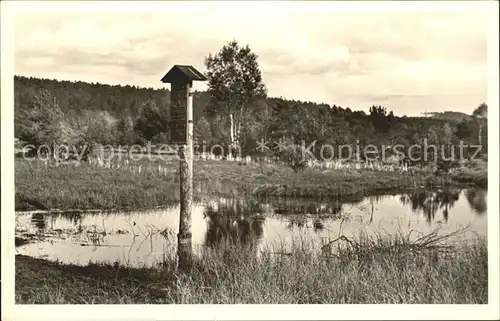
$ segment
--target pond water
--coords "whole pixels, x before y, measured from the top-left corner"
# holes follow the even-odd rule
[[[211,247],[223,240],[238,240],[255,244],[256,254],[263,250],[275,249],[286,250],[295,244],[306,241],[320,246],[342,235],[349,237],[359,235],[360,231],[368,233],[409,233],[413,231],[427,233],[438,229],[443,233],[452,232],[468,225],[468,230],[462,237],[473,238],[487,233],[487,191],[472,188],[466,189],[427,190],[421,189],[397,195],[367,196],[357,201],[333,199],[319,201],[290,199],[212,199],[194,204],[192,219],[193,244],[196,252],[206,247]],[[40,258],[84,265],[90,262],[118,263],[130,266],[154,266],[163,260],[165,253],[175,253],[179,217],[179,205],[164,209],[140,212],[44,213],[16,213],[16,237],[28,238],[28,243],[16,247],[16,253]]]

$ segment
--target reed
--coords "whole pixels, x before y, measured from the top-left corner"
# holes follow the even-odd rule
[[[414,238],[401,235],[361,235],[354,239],[342,238],[334,242],[338,249],[334,254],[316,251],[313,245],[300,242],[290,249],[277,249],[265,248],[261,255],[257,257],[255,244],[227,240],[205,251],[202,258],[197,258],[190,273],[182,273],[176,269],[175,256],[167,254],[161,268],[130,268],[117,265],[90,264],[86,266],[67,265],[16,255],[16,303],[98,303],[102,304],[117,303],[125,304],[202,303],[246,304],[255,303],[275,304],[332,303],[402,303],[406,304],[453,303],[472,303],[485,304],[488,300],[488,266],[486,240],[479,238],[469,243],[454,241],[451,246],[442,242],[453,235],[440,235],[433,233]]]
[[[16,159],[15,166],[16,210],[53,209],[75,209],[132,210],[153,208],[179,202],[178,162],[172,158],[158,158],[136,161],[127,159],[86,163],[58,164]],[[409,189],[417,187],[440,187],[448,185],[467,183],[487,185],[487,170],[468,169],[441,176],[392,171],[377,171],[362,169],[337,169],[309,168],[297,173],[284,165],[274,164],[234,162],[207,160],[196,160],[194,164],[194,181],[195,197],[215,195],[220,196],[264,196],[309,197],[313,198],[364,195]]]

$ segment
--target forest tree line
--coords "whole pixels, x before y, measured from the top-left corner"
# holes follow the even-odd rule
[[[363,147],[369,144],[378,146],[399,144],[405,146],[425,143],[439,145],[454,144],[483,145],[482,154],[487,153],[487,106],[483,102],[470,108],[475,111],[470,115],[457,112],[434,113],[416,117],[397,116],[382,106],[372,105],[368,113],[335,105],[267,97],[256,56],[248,46],[242,48],[234,41],[225,45],[217,55],[209,55],[205,61],[209,83],[209,90],[194,92],[194,138],[197,143],[208,148],[214,145],[231,146],[237,143],[245,156],[258,153],[257,146],[261,139],[272,142],[284,138],[294,143],[304,142],[308,145],[315,141],[320,146],[324,144],[335,146],[348,144]],[[144,145],[148,142],[155,144],[166,144],[169,125],[168,112],[171,92],[167,89],[140,88],[135,86],[117,86],[94,83],[63,81],[14,76],[15,98],[15,137],[26,143],[34,145],[61,143],[94,145],[99,144],[119,146],[138,144]]]
[[[15,137],[27,143],[36,145],[59,142],[121,145],[144,144],[149,141],[155,144],[167,143],[168,121],[166,111],[169,105],[169,90],[85,83],[21,77],[15,76]],[[442,117],[446,113],[422,117],[398,117],[381,106],[372,106],[369,113],[333,105],[274,98],[265,98],[254,103],[249,114],[243,124],[241,145],[245,154],[253,154],[260,139],[272,140],[280,138],[283,133],[289,133],[295,141],[311,142],[316,140],[319,144],[330,144],[334,146],[358,143],[361,147],[370,144],[402,145],[421,144],[425,138],[429,144],[457,144],[461,140],[466,144],[479,144],[479,128],[482,124],[483,151],[487,151],[487,120],[463,114],[458,115],[461,121],[457,121],[457,113],[452,113],[453,117]],[[230,143],[229,133],[223,126],[224,120],[218,115],[210,112],[210,97],[208,93],[196,91],[194,95],[194,134],[196,140],[209,146],[217,144],[227,147]]]

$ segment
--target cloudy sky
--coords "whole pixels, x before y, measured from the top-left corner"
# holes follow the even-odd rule
[[[18,10],[14,17],[15,36],[14,40],[15,72],[18,75],[113,84],[127,84],[159,88],[164,85],[159,81],[173,64],[191,64],[204,72],[204,57],[219,50],[228,40],[235,39],[243,45],[247,44],[258,54],[263,77],[270,96],[335,104],[357,110],[366,110],[373,104],[382,104],[399,115],[419,115],[423,112],[453,110],[469,113],[480,103],[486,100],[487,74],[487,41],[489,33],[488,15],[478,10],[448,12],[370,11],[355,11],[352,6],[344,9],[327,2],[312,4],[273,2],[180,4],[171,2],[147,11],[131,8],[120,10],[94,6],[84,11],[57,11],[51,10],[37,11]],[[204,90],[204,83],[197,83],[195,89]],[[65,10],[63,2],[59,2],[58,9]]]

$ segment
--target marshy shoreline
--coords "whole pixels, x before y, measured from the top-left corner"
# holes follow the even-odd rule
[[[285,255],[273,256],[265,253],[258,259],[247,245],[223,243],[202,258],[195,259],[192,269],[187,273],[178,271],[174,257],[166,258],[160,268],[133,268],[124,266],[92,263],[84,266],[54,262],[20,255],[16,255],[16,303],[37,304],[167,304],[200,303],[231,304],[244,303],[281,304],[328,303],[333,304],[348,303],[391,303],[414,304],[447,303],[487,304],[488,300],[488,260],[486,239],[478,238],[475,242],[460,244],[452,248],[438,246],[439,239],[435,238],[428,242],[411,242],[401,236],[372,238],[362,237],[350,242],[351,246],[341,249],[337,256],[321,256],[306,246],[300,247]]]
[[[80,303],[118,304],[163,303],[372,303],[471,303],[486,304],[488,300],[488,260],[486,238],[481,238],[441,251],[442,248],[432,242],[416,251],[413,242],[400,235],[373,238],[363,237],[356,240],[335,259],[323,257],[308,247],[297,248],[278,257],[266,255],[257,258],[247,245],[238,243],[223,243],[201,259],[196,259],[192,269],[189,273],[178,271],[174,255],[167,256],[161,267],[133,267],[116,264],[92,263],[82,266],[19,255],[15,256],[16,286],[15,303],[40,304]],[[194,161],[194,201],[206,197],[237,197],[312,199],[341,198],[356,201],[368,195],[387,194],[420,188],[439,188],[472,186],[487,187],[487,163],[474,166],[467,165],[442,176],[423,173],[412,175],[406,173],[359,170],[322,170],[310,168],[296,174],[288,167],[272,164],[243,164],[224,162]],[[52,212],[121,211],[156,209],[176,204],[179,200],[177,162],[163,163],[141,163],[142,172],[129,167],[110,169],[83,164],[52,167],[39,162],[29,162],[17,159],[15,169],[16,198],[15,203],[16,211]]]
[[[447,174],[438,176],[431,173],[420,173],[413,175],[406,173],[362,170],[323,170],[312,168],[296,173],[286,166],[271,164],[240,164],[232,162],[210,161],[195,161],[193,184],[195,200],[208,195],[231,197],[251,196],[258,197],[321,198],[341,197],[346,198],[359,198],[363,196],[419,188],[436,188],[454,186],[470,186],[487,187],[487,163],[468,164]],[[78,166],[72,165],[46,166],[40,161],[33,162],[17,159],[15,166],[15,211],[47,210],[142,210],[171,205],[179,202],[178,162],[147,161],[131,166],[113,169],[98,167],[83,163]]]

